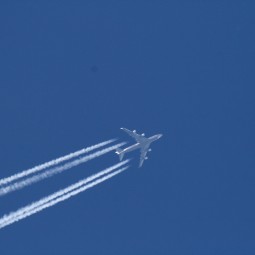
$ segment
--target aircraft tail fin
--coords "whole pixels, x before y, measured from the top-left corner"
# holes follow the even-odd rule
[[[116,149],[116,154],[120,155],[119,156],[120,162],[122,160],[124,156],[124,152],[119,148]]]

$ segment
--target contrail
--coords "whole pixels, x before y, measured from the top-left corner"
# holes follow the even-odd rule
[[[128,163],[131,160],[126,160],[124,161],[114,165],[113,166],[101,171],[98,173],[84,179],[57,192],[53,193],[53,194],[41,199],[40,200],[20,209],[15,213],[15,217],[25,213],[26,212],[31,210],[59,197],[80,187],[100,177],[109,173],[117,168],[118,168]],[[0,224],[8,219],[14,217],[11,215],[7,216],[5,216],[1,219],[0,220]]]
[[[93,187],[98,184],[105,181],[122,172],[128,168],[128,166],[126,166],[105,176],[87,184],[88,180],[84,179],[85,180],[78,182],[76,185],[81,188],[71,188],[73,185],[72,185],[65,189],[59,192],[63,192],[62,196],[57,195],[58,192],[57,192],[48,197],[42,199],[32,204],[8,215],[4,216],[0,219],[0,229],[6,227],[6,226],[18,221],[27,217],[43,210],[68,199],[88,189]],[[119,167],[119,164],[116,165],[111,167],[97,174],[97,176],[100,176],[111,171]],[[49,202],[45,203],[46,199],[52,196],[52,198],[55,194],[57,198],[52,200],[50,198]],[[72,191],[65,193],[64,190],[67,190],[69,187]],[[81,182],[85,182],[82,185]],[[93,176],[92,176],[88,178],[92,178]],[[80,183],[79,185],[77,184]]]
[[[62,172],[78,165],[86,162],[93,159],[105,154],[125,144],[125,142],[120,143],[101,150],[83,157],[79,159],[74,160],[63,165],[48,170],[42,173],[20,181],[9,185],[0,189],[0,196],[2,196],[14,191],[17,190],[21,189],[27,186],[40,181],[46,178],[48,178],[54,175]]]
[[[34,167],[23,171],[6,178],[0,179],[0,186],[5,185],[11,182],[16,180],[27,176],[43,170],[52,166],[54,166],[62,162],[69,160],[73,158],[89,152],[93,150],[97,149],[115,141],[117,139],[113,139],[106,141],[80,150],[58,158]]]

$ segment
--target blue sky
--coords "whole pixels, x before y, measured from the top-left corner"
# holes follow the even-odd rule
[[[129,170],[114,178],[61,204],[0,230],[0,253],[8,255],[53,254],[133,254],[137,255],[160,254],[188,255],[195,254],[255,254],[254,155],[255,136],[254,131],[255,121],[254,80],[255,52],[254,15],[255,5],[253,1],[48,1],[3,1],[0,5],[0,102],[1,178],[101,141],[117,137],[122,141],[133,142],[119,128],[123,126],[147,135],[163,132],[164,137],[152,146],[152,151],[142,169],[137,169],[138,159],[137,153],[130,154],[133,159]],[[1,198],[0,214],[6,214],[119,161],[113,152],[55,177]]]

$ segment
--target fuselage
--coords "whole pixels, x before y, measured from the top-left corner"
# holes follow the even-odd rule
[[[161,134],[157,134],[157,135],[152,136],[141,142],[139,142],[124,149],[121,151],[124,153],[130,152],[134,150],[144,148],[149,147],[151,143],[157,140],[163,136]]]

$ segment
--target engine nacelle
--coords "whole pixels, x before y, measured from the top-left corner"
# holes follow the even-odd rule
[[[150,152],[153,150],[151,149],[147,150]]]
[[[133,130],[133,133],[136,133],[136,130]]]
[[[145,157],[145,160],[149,159],[147,158],[149,157]]]
[[[141,136],[145,136],[145,133],[144,133],[142,134],[141,135]]]

